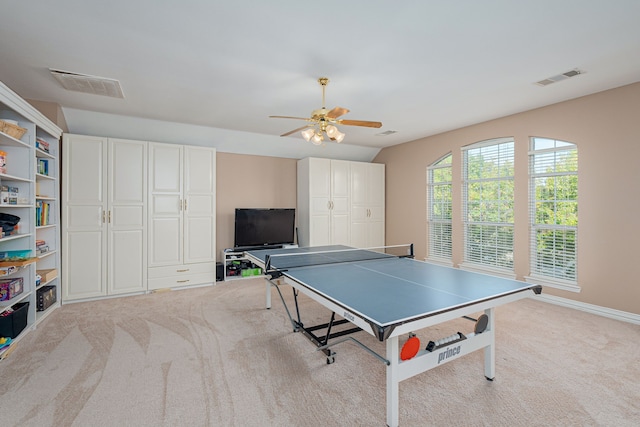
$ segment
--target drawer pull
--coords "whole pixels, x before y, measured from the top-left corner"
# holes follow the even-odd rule
[[[178,283],[185,283],[191,281],[188,279],[186,280],[180,280],[176,282]]]
[[[179,269],[181,270],[177,270],[177,272],[187,272],[190,270],[188,269]]]

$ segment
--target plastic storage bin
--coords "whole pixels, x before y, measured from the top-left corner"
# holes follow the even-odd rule
[[[6,337],[14,339],[24,330],[27,325],[27,319],[29,304],[29,302],[24,302],[13,305],[13,312],[4,312],[0,314],[0,337]]]

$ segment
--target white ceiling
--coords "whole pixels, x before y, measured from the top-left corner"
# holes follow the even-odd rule
[[[71,132],[158,140],[178,136],[227,151],[298,158],[307,155],[372,159],[380,148],[640,81],[640,1],[636,0],[407,0],[401,1],[363,0],[310,2],[301,0],[180,0],[113,0],[100,2],[81,0],[4,1],[0,18],[0,80],[24,98],[56,102],[62,106]],[[314,147],[296,134],[282,139],[279,135],[305,124],[299,121],[267,118],[271,115],[307,116],[321,105],[320,75],[330,77],[326,95],[326,107],[342,106],[352,110],[344,119],[382,121],[382,129],[341,126],[347,137],[342,144],[329,143],[323,148]],[[67,91],[48,73],[50,68],[115,79],[120,82],[126,98],[120,99]],[[577,68],[586,73],[543,88],[534,82]],[[376,136],[384,131],[398,131],[391,136]],[[148,135],[153,127],[159,135]]]

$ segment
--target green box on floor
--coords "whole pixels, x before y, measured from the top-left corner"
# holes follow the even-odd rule
[[[241,274],[243,277],[256,276],[263,274],[260,268],[252,268],[250,269],[246,269],[242,270]]]

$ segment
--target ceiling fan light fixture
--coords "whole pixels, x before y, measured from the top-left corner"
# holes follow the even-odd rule
[[[338,131],[336,135],[333,139],[338,143],[340,143],[344,140],[345,134],[339,131]]]
[[[333,125],[328,125],[325,131],[328,137],[332,140],[337,142],[338,143],[342,142],[345,136],[345,134],[339,131],[337,127]]]
[[[315,145],[321,145],[324,139],[321,133],[317,132],[318,133],[314,133],[313,137],[311,138],[311,142]]]
[[[307,129],[302,131],[301,134],[303,137],[307,142],[311,140],[311,138],[315,135],[315,131],[313,128],[309,128]]]
[[[312,111],[311,116],[307,118],[302,117],[282,116],[268,116],[271,118],[280,118],[302,120],[309,122],[308,126],[303,126],[285,133],[280,136],[285,137],[301,131],[301,135],[307,142],[311,142],[315,145],[322,145],[325,135],[332,141],[340,143],[344,140],[345,136],[333,123],[348,126],[361,126],[374,128],[378,128],[382,127],[382,123],[362,120],[345,120],[337,119],[350,111],[342,107],[336,107],[330,110],[325,107],[325,89],[330,79],[323,77],[317,79],[322,88],[322,107]]]

